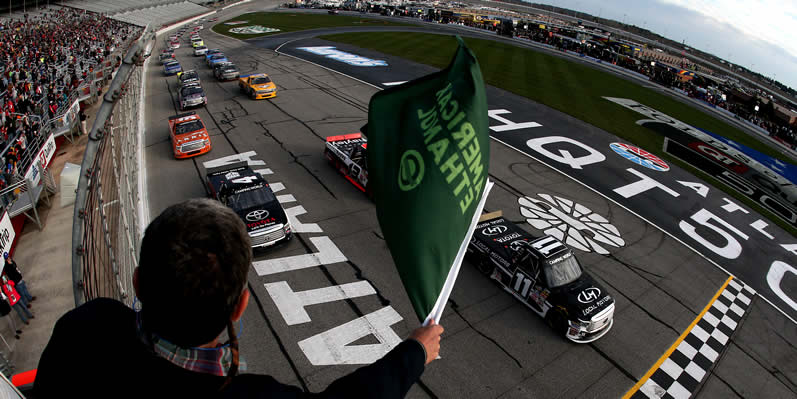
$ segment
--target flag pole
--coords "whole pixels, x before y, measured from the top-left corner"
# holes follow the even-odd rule
[[[469,243],[475,230],[475,228],[478,223],[488,196],[493,184],[488,178],[485,185],[480,201],[474,212],[470,225],[464,240],[461,244],[456,257],[451,268],[438,298],[429,314],[422,324],[424,326],[429,325],[430,320],[434,319],[435,323],[439,324],[440,319],[456,280]]]

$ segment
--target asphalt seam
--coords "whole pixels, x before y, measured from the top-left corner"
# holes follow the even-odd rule
[[[488,336],[488,335],[475,327],[464,315],[460,313],[458,304],[454,300],[449,298],[448,302],[451,306],[451,309],[474,331],[481,336],[494,344],[498,348],[507,356],[515,362],[519,368],[523,369],[523,366],[517,357],[513,355],[493,338]]]

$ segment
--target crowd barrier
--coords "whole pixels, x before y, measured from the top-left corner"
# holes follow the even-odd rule
[[[131,306],[133,297],[132,274],[137,264],[140,230],[140,220],[139,205],[142,201],[139,182],[139,152],[141,135],[139,123],[140,100],[143,93],[142,75],[144,52],[148,42],[155,40],[149,26],[129,48],[103,100],[90,132],[81,168],[81,175],[77,187],[72,237],[72,267],[74,296],[76,306],[94,298],[103,297],[115,298]]]

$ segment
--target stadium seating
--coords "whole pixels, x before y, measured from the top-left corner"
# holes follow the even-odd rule
[[[179,1],[181,2],[164,3],[136,9],[114,14],[112,18],[125,22],[141,26],[145,26],[150,23],[157,26],[179,21],[210,11],[210,9],[188,1]],[[147,2],[147,0],[138,0],[142,2]]]
[[[178,20],[209,11],[207,8],[197,5],[198,1],[191,2],[184,0],[80,0],[67,3],[68,7],[104,14],[121,21],[143,26],[151,22],[162,24]],[[174,13],[174,19],[170,13]],[[153,17],[156,19],[148,19]]]

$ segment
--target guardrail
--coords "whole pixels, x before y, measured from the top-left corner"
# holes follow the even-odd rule
[[[131,305],[133,297],[132,274],[136,266],[140,235],[138,206],[140,202],[138,149],[141,136],[138,123],[139,102],[143,91],[142,82],[144,50],[148,41],[154,38],[148,26],[143,34],[128,50],[103,100],[89,135],[77,188],[74,212],[72,239],[72,268],[75,306],[98,297],[110,297]]]

